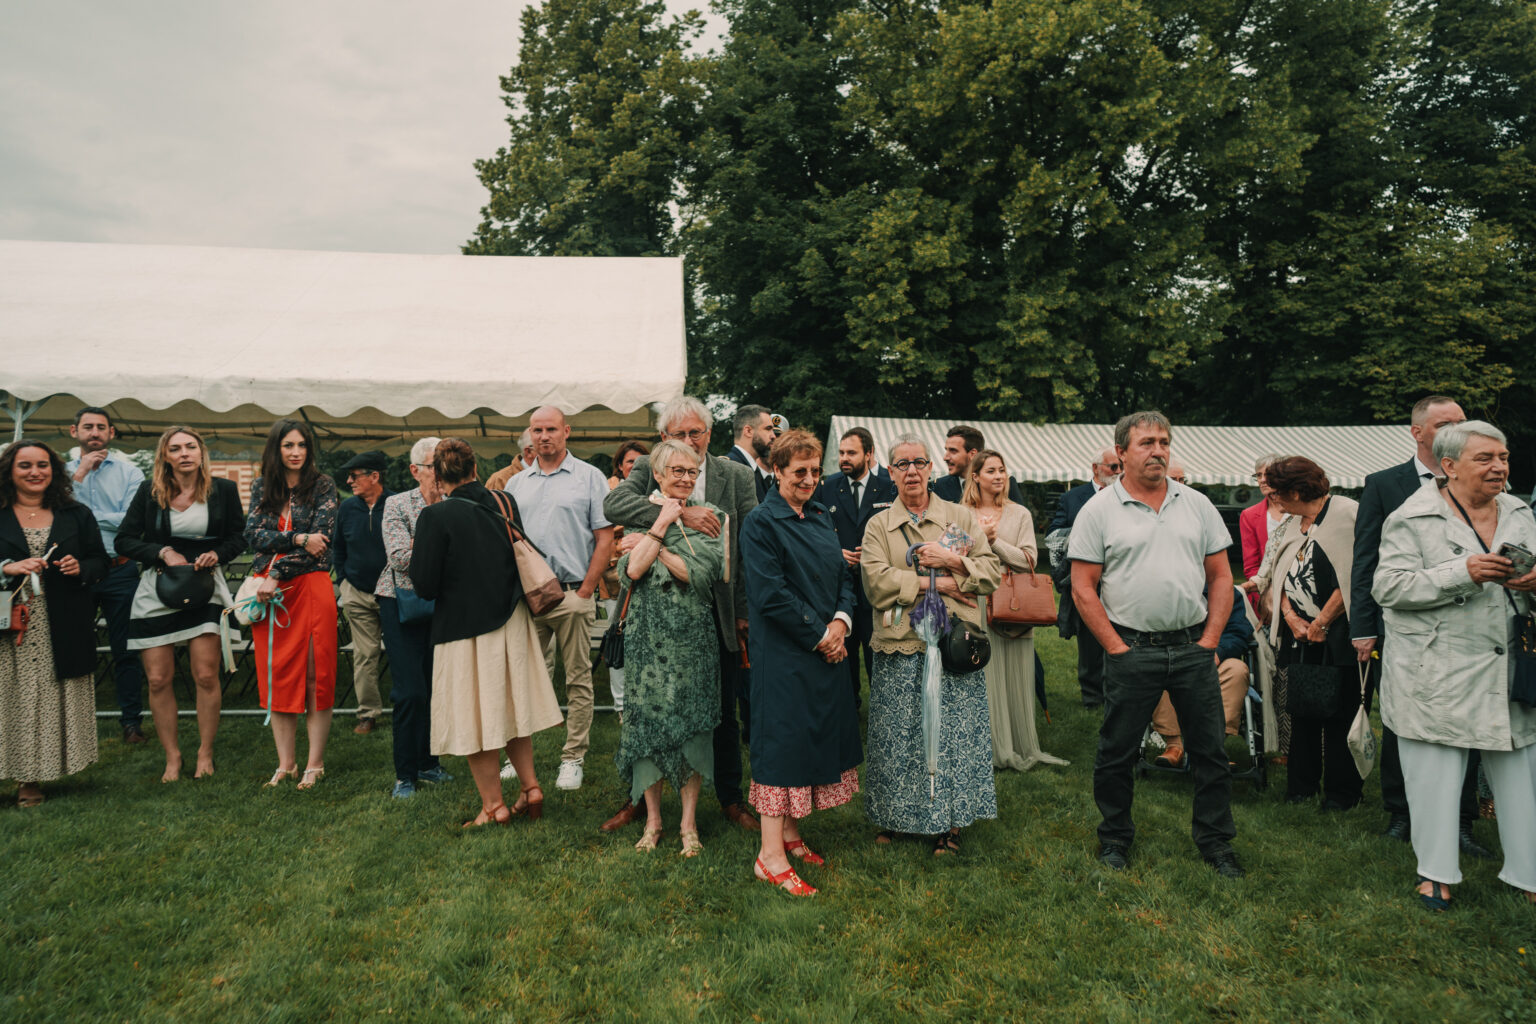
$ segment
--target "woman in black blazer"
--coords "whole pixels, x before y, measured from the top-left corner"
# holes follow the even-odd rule
[[[434,645],[430,752],[465,756],[481,797],[482,811],[464,827],[509,823],[514,815],[541,816],[543,799],[533,762],[531,734],[561,724],[563,720],[544,662],[533,619],[524,601],[509,529],[521,530],[514,499],[502,492],[491,492],[477,482],[474,452],[465,441],[451,437],[438,443],[432,463],[439,489],[447,498],[422,509],[408,573],[420,597],[436,601],[430,636]],[[505,806],[498,766],[504,748],[521,781],[522,792],[511,810]]]
[[[18,780],[18,805],[31,808],[44,802],[40,783],[78,772],[98,758],[94,692],[96,602],[91,587],[106,575],[109,560],[91,510],[73,500],[69,477],[60,458],[45,444],[23,439],[0,453],[0,579],[20,602],[24,587],[29,623],[18,644],[15,632],[0,633],[0,777]]]
[[[221,710],[219,629],[223,610],[233,604],[221,568],[243,553],[245,518],[237,486],[231,481],[212,478],[207,449],[195,429],[175,425],[162,434],[157,444],[151,477],[143,483],[125,515],[117,536],[119,554],[134,558],[145,567],[130,612],[128,650],[139,650],[149,686],[149,701],[157,735],[167,756],[162,782],[179,780],[183,760],[178,742],[178,713],[173,687],[176,644],[186,643],[194,682],[200,739],[195,779],[214,774],[213,747]],[[156,585],[163,569],[188,564],[213,576],[213,599],[197,606],[170,607],[159,599]]]

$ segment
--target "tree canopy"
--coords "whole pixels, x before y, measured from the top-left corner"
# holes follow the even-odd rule
[[[511,139],[477,169],[491,196],[467,253],[685,256],[691,388],[769,406],[799,423],[822,424],[832,413],[1063,421],[1107,419],[1154,404],[1187,421],[1242,424],[1400,421],[1420,394],[1443,390],[1512,433],[1529,472],[1536,437],[1536,392],[1530,373],[1536,295],[1535,12],[1527,0],[1103,0],[717,0],[727,31],[714,51],[697,52],[702,20],[638,0],[550,0],[525,12],[518,62],[502,81]]]

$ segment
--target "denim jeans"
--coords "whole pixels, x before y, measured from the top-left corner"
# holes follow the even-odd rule
[[[128,632],[132,602],[140,580],[139,564],[131,561],[110,569],[107,575],[95,586],[94,591],[106,621],[113,666],[113,674],[122,726],[139,724],[142,716],[142,696],[145,680],[139,654],[127,650]]]
[[[414,782],[420,772],[438,767],[438,758],[430,753],[430,719],[433,649],[430,639],[431,622],[400,623],[396,598],[378,597],[378,607],[385,648],[389,656],[393,726],[393,755],[396,779]]]
[[[1229,851],[1235,829],[1230,806],[1231,779],[1224,747],[1224,714],[1214,653],[1192,642],[1169,646],[1132,646],[1127,653],[1105,656],[1104,682],[1106,707],[1094,769],[1094,797],[1103,820],[1097,831],[1101,844],[1131,845],[1135,832],[1131,816],[1134,765],[1141,755],[1141,739],[1163,692],[1167,691],[1179,721],[1194,780],[1192,835],[1202,855],[1212,857]]]

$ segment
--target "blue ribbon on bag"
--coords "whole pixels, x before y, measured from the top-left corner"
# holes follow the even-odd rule
[[[246,601],[241,610],[252,626],[263,620],[268,621],[267,682],[268,687],[266,716],[262,726],[270,726],[273,701],[273,657],[275,632],[277,628],[285,628],[290,622],[278,620],[278,613],[286,611],[283,593],[280,586],[266,602],[253,598]]]

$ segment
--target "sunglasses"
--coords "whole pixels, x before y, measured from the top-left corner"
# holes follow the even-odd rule
[[[787,474],[797,480],[802,480],[809,476],[812,480],[820,478],[822,471],[819,467],[802,467]]]

